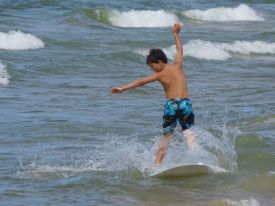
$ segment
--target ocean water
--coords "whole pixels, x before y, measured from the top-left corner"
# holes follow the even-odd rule
[[[2,0],[0,4],[0,205],[127,205],[248,206],[275,206],[275,27],[275,2],[271,0],[178,1],[148,0],[129,1],[85,0],[80,1],[66,0],[28,0],[24,1]],[[178,20],[184,25],[180,34],[184,48],[184,67],[188,80],[190,97],[193,104],[196,124],[193,128],[198,142],[189,150],[178,127],[159,171],[176,165],[204,163],[213,169],[213,174],[172,179],[158,179],[150,177],[157,146],[162,137],[162,115],[165,98],[161,87],[157,82],[116,95],[110,95],[110,88],[151,74],[145,60],[149,49],[155,47],[163,48],[171,62],[175,54],[175,46],[170,27]]]

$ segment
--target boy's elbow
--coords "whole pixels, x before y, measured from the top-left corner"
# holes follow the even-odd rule
[[[135,83],[134,87],[139,87],[144,85],[144,82],[141,80],[137,80]]]
[[[174,64],[180,67],[184,66],[183,65],[183,59],[182,58],[180,59],[175,59]]]

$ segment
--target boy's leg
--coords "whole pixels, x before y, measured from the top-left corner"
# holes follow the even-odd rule
[[[165,136],[164,137],[163,139],[160,143],[158,147],[158,148],[155,161],[154,160],[154,164],[157,166],[160,165],[161,161],[162,161],[167,150],[168,145],[171,141],[173,133],[167,133],[163,135]]]
[[[178,107],[177,106],[174,100],[175,99],[170,99],[166,101],[163,118],[163,130],[164,136],[163,134],[163,139],[159,144],[156,156],[154,163],[156,166],[160,165],[160,164],[164,157],[168,147],[168,145],[171,141],[174,129],[175,128],[177,124],[177,120],[176,113],[174,109]]]
[[[187,130],[183,130],[183,135],[186,140],[186,142],[189,148],[190,147],[191,147],[192,144],[196,142],[194,131],[193,133],[191,129],[185,129]]]

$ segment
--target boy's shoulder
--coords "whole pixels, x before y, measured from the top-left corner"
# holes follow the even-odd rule
[[[172,62],[174,63],[166,64],[167,68],[171,68],[182,69],[182,65],[176,62]]]

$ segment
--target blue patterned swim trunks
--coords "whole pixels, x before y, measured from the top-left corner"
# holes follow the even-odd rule
[[[173,133],[174,130],[177,124],[177,122],[179,122],[183,130],[189,129],[193,124],[194,126],[194,116],[192,106],[190,99],[184,98],[185,99],[179,98],[172,98],[166,100],[163,119],[163,130],[164,134],[169,133]]]

